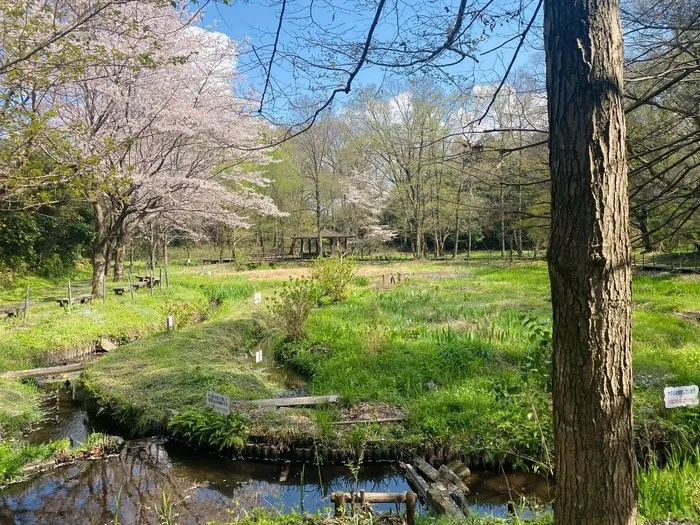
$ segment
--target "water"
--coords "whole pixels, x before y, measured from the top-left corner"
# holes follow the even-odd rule
[[[240,513],[255,507],[268,507],[279,511],[324,512],[330,509],[329,495],[336,490],[364,490],[370,492],[403,492],[410,489],[399,466],[384,464],[363,464],[356,478],[347,467],[338,465],[319,466],[269,462],[234,461],[202,453],[177,443],[154,439],[129,441],[119,456],[61,466],[0,491],[0,524],[99,524],[112,522],[118,505],[120,522],[132,524],[159,523],[158,512],[162,506],[163,492],[169,496],[181,525],[204,523],[209,520],[226,520],[230,513]],[[537,511],[519,508],[517,503],[521,495],[544,502],[551,501],[550,488],[545,479],[531,474],[515,473],[505,476],[500,473],[474,472],[468,484],[472,493],[468,497],[472,511],[484,516],[507,516],[507,501],[515,501],[524,518]],[[46,420],[26,438],[36,443],[69,436],[76,442],[84,441],[90,433],[98,429],[82,407],[80,390],[73,393],[72,388],[60,388],[45,400]],[[394,505],[377,506],[380,511],[394,510]],[[286,388],[295,388],[294,375]]]
[[[320,469],[309,466],[227,460],[211,456],[197,454],[176,444],[146,440],[129,442],[127,448],[119,456],[97,461],[83,461],[57,468],[32,480],[12,485],[0,494],[0,524],[76,524],[111,523],[119,500],[119,518],[122,523],[157,524],[163,491],[170,497],[179,524],[200,524],[212,520],[226,520],[230,512],[237,513],[256,507],[265,507],[281,511],[314,512],[330,510],[329,496],[333,491],[343,489],[402,492],[410,489],[397,468],[385,465],[367,466],[361,470],[357,481],[346,467],[336,466]],[[288,468],[287,480],[281,483],[280,475]]]

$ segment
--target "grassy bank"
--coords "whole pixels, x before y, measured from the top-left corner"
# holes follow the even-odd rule
[[[550,338],[550,310],[547,272],[544,264],[521,264],[510,267],[482,267],[448,263],[398,263],[360,267],[353,291],[345,301],[313,310],[301,340],[277,346],[277,358],[307,376],[312,395],[341,394],[340,407],[291,412],[302,424],[271,415],[251,420],[247,413],[243,419],[247,434],[267,433],[273,443],[287,443],[301,436],[313,439],[315,446],[351,449],[360,457],[377,443],[412,450],[422,443],[461,451],[487,463],[507,459],[509,463],[550,469],[552,444],[551,397],[549,392]],[[187,330],[148,338],[115,353],[89,369],[85,379],[104,404],[114,411],[123,406],[144,429],[146,420],[161,421],[169,408],[204,407],[203,392],[210,388],[240,399],[270,395],[282,387],[253,367],[247,350],[266,329],[261,327],[251,332],[250,318],[259,321],[264,316],[249,303],[233,301],[215,320]],[[700,299],[700,281],[694,276],[643,276],[635,278],[634,340],[633,347],[636,373],[635,404],[640,450],[662,449],[670,443],[690,445],[700,437],[700,418],[694,409],[665,410],[660,406],[663,386],[700,382],[700,326],[673,314],[695,309]],[[276,287],[283,278],[307,275],[307,269],[285,268],[237,274],[256,290]],[[379,418],[404,414],[406,421],[391,424],[335,425],[337,421],[355,418]],[[232,278],[224,265],[211,270],[222,285]],[[388,275],[401,272],[402,283],[390,285]]]

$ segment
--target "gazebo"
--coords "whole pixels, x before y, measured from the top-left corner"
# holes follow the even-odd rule
[[[348,239],[357,237],[352,234],[335,232],[327,229],[322,229],[319,233],[301,234],[292,237],[292,243],[289,254],[292,255],[297,255],[301,258],[311,258],[325,255],[323,248],[323,240],[328,239],[329,243],[330,253],[335,249],[341,247],[347,251]],[[297,241],[301,242],[297,252]],[[321,246],[319,246],[319,236],[321,239]]]

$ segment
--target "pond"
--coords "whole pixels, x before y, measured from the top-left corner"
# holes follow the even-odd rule
[[[221,520],[256,507],[267,507],[278,511],[327,512],[331,506],[329,495],[336,490],[364,490],[370,492],[403,492],[411,489],[398,465],[386,463],[365,464],[355,473],[344,465],[326,465],[320,466],[278,462],[257,462],[226,459],[196,451],[179,443],[157,438],[129,441],[119,455],[100,460],[84,460],[58,467],[0,491],[0,524],[78,524],[111,523],[117,511],[121,523],[140,524],[160,523],[158,516],[165,494],[171,503],[179,524],[198,524],[213,520]],[[481,515],[505,516],[508,512],[507,503],[524,495],[544,502],[549,501],[550,487],[545,479],[531,474],[515,473],[505,476],[501,473],[474,472],[469,483],[471,493],[468,498],[472,511]],[[89,433],[98,429],[70,388],[62,388],[46,400],[47,420],[27,437],[30,441],[38,442],[70,436],[74,442],[84,441]],[[377,511],[395,510],[393,505],[379,505]],[[531,516],[534,511],[524,508],[522,516]]]

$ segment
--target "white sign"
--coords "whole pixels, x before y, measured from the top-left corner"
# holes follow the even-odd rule
[[[699,402],[698,393],[699,395],[699,389],[697,385],[688,385],[690,386],[669,387],[664,388],[664,400],[666,408],[687,407],[691,407],[698,406]]]
[[[258,363],[262,362],[263,360],[263,354],[262,350],[257,350],[255,356],[255,362]]]
[[[230,415],[230,409],[231,401],[229,396],[216,393],[211,391],[207,391],[205,396],[206,404],[210,407],[216,412],[220,414],[226,415]]]
[[[262,301],[262,296],[261,292],[256,292],[254,296],[254,304],[260,304]]]

